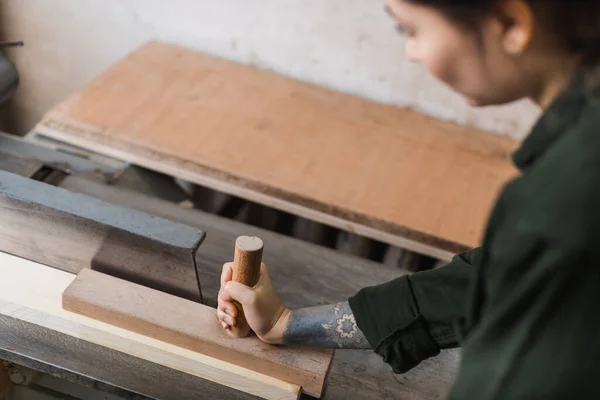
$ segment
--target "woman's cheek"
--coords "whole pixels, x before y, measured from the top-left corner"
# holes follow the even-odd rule
[[[458,77],[459,75],[456,70],[456,67],[452,61],[452,57],[445,56],[442,51],[440,52],[427,52],[425,65],[431,75],[432,75],[456,90],[459,90],[459,81]]]
[[[479,60],[469,57],[469,54],[462,53],[462,55],[449,53],[440,52],[430,58],[429,69],[432,74],[451,88],[469,99],[474,98],[478,98],[482,89],[484,90],[485,82],[481,82],[481,71],[478,70]],[[480,101],[468,101],[477,105]]]

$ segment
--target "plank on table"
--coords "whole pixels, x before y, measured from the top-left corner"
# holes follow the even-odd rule
[[[223,262],[232,260],[235,240],[241,233],[263,237],[265,244],[264,262],[268,265],[272,280],[282,301],[288,306],[294,308],[334,303],[345,300],[363,287],[382,283],[407,273],[406,271],[347,255],[261,229],[195,210],[183,209],[167,202],[148,197],[112,186],[102,185],[77,176],[70,176],[61,184],[64,188],[165,218],[186,223],[207,231],[207,238],[198,251],[196,260],[200,270],[204,300],[215,306],[221,268]],[[430,400],[442,398],[447,392],[458,365],[458,359],[454,350],[442,352],[440,356],[426,362],[402,376],[396,376],[380,357],[371,351],[346,350],[337,351],[327,384],[326,399],[357,399],[388,398],[414,400]]]
[[[299,390],[298,386],[248,369],[136,333],[66,311],[62,307],[62,293],[75,280],[75,275],[30,261],[0,252],[0,315],[34,325],[110,349],[198,377],[205,381],[209,381],[257,396],[269,399],[295,399]],[[43,341],[35,346],[51,352],[43,346]],[[54,346],[63,347],[65,343],[53,343]],[[85,360],[86,353],[82,353],[78,356]]]
[[[272,346],[263,342],[254,335],[243,338],[231,338],[216,320],[216,309],[190,301],[88,269],[84,269],[63,293],[62,304],[64,309],[166,342],[274,377],[299,385],[305,393],[317,397],[321,396],[334,351],[324,349],[315,349],[293,346]]]
[[[508,157],[518,144],[513,140],[430,118],[410,110],[381,104],[296,81],[275,74],[167,44],[150,42],[109,68],[81,91],[46,114],[35,130],[46,135],[196,183],[409,249],[442,258],[478,244],[492,203],[499,189],[516,172]]]

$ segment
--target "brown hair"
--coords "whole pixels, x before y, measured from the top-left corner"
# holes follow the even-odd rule
[[[582,56],[584,65],[594,65],[600,62],[600,0],[523,0],[531,6],[542,26],[555,37],[561,47],[568,52]],[[459,24],[469,29],[477,28],[479,20],[483,17],[491,15],[498,11],[498,6],[504,0],[409,0],[411,3],[431,7],[440,11],[450,19]]]

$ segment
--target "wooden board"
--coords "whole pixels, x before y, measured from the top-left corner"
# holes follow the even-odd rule
[[[84,269],[63,293],[62,302],[64,309],[194,351],[299,385],[305,393],[317,397],[321,397],[334,352],[330,350],[306,348],[290,346],[273,346],[266,344],[255,336],[240,338],[231,338],[222,328],[216,318],[216,310],[210,307],[180,298],[88,269]]]
[[[271,73],[170,45],[153,42],[142,47],[104,72],[81,91],[49,112],[36,128],[36,132],[190,181],[411,250],[446,259],[454,253],[478,245],[490,208],[501,185],[516,172],[508,158],[518,144],[510,139],[426,117],[413,111],[384,105],[299,82]]]
[[[25,325],[32,325],[44,330],[104,347],[115,351],[119,354],[128,355],[212,382],[263,398],[282,399],[297,399],[300,388],[296,385],[232,364],[95,320],[63,310],[61,303],[62,294],[75,278],[75,275],[0,252],[0,318],[13,319]],[[39,354],[52,350],[52,346],[62,347],[60,343],[45,344],[41,341],[45,335],[30,344],[45,350]],[[117,356],[111,362],[119,363],[121,357]],[[76,349],[69,348],[61,351],[66,353]],[[30,330],[21,329],[23,336]],[[154,379],[164,379],[157,375]]]

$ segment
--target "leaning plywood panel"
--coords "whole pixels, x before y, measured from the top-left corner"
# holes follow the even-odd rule
[[[18,320],[98,345],[207,380],[231,388],[260,397],[270,399],[296,399],[300,391],[299,386],[195,352],[64,310],[62,306],[62,293],[76,279],[75,275],[0,252],[0,315]]]
[[[170,45],[153,42],[142,47],[104,72],[81,91],[49,112],[37,127],[37,131],[58,139],[290,212],[407,248],[443,258],[478,244],[490,207],[499,189],[515,172],[509,157],[517,144],[513,140],[430,118],[410,110],[384,105],[286,78],[272,73]]]
[[[333,356],[333,350],[307,348],[288,346],[272,346],[264,343],[255,336],[240,338],[231,338],[218,322],[213,308],[158,291],[91,270],[85,269],[80,272],[75,280],[63,293],[63,308],[108,323],[225,361],[300,385],[305,393],[317,397],[321,396]]]

